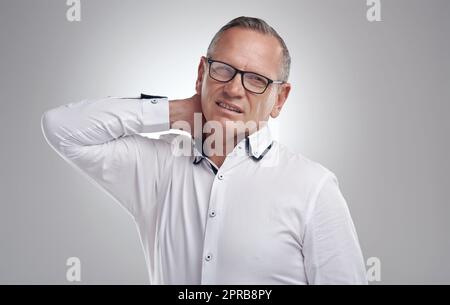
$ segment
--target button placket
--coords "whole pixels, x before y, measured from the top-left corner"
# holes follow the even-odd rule
[[[201,283],[204,284],[214,284],[216,277],[216,260],[218,240],[220,235],[220,224],[221,218],[216,216],[219,214],[223,198],[223,182],[217,177],[219,180],[215,179],[212,185],[210,198],[208,216],[206,220],[205,237],[204,236],[203,257]],[[222,175],[222,179],[224,174],[218,173],[218,175]]]

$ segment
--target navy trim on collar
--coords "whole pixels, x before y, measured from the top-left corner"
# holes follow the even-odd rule
[[[255,157],[255,156],[251,154],[250,149],[250,142],[248,137],[247,136],[245,143],[247,152],[252,159],[257,162],[259,161],[268,153],[272,146],[273,144],[273,140],[259,157]],[[202,155],[200,156],[196,156],[194,157],[193,164],[197,165],[198,164],[206,157],[207,157],[202,150]]]
[[[268,152],[272,146],[273,144],[273,140],[269,145],[259,157],[255,157],[254,155],[250,153],[250,142],[248,136],[246,139],[246,147],[249,154],[252,158],[252,159],[256,161],[260,161]]]

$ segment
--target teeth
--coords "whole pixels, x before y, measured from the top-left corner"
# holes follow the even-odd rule
[[[241,111],[240,110],[229,105],[222,102],[219,102],[219,106],[220,106],[229,110],[239,113],[241,113]]]

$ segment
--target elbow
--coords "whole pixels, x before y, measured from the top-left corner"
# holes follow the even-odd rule
[[[59,123],[58,125],[58,118],[57,114],[56,109],[51,109],[47,111],[41,116],[41,121],[40,121],[42,133],[45,139],[49,145],[57,150],[59,150],[60,146],[60,142],[58,137],[57,134],[57,130],[60,125]]]

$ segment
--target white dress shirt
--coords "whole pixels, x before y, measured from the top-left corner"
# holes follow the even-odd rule
[[[138,134],[169,131],[169,103],[167,97],[143,96],[136,98],[107,98],[77,102],[51,109],[42,116],[42,129],[47,141],[61,157],[111,196],[132,215],[136,223],[142,244],[151,284],[367,284],[365,266],[357,235],[345,200],[339,189],[336,176],[323,166],[289,150],[271,137],[269,127],[265,127],[241,140],[219,169],[197,149],[197,141],[183,135],[191,144],[193,154],[181,154],[179,146],[174,144],[178,134],[163,135],[158,139],[152,139]]]

